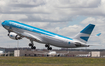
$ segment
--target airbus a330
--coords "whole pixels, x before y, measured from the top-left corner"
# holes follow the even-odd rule
[[[87,47],[91,46],[86,44],[86,43],[88,40],[90,36],[90,35],[92,32],[95,26],[94,24],[90,24],[87,26],[75,36],[72,38],[66,37],[52,32],[48,31],[35,27],[25,24],[12,20],[4,20],[6,21],[2,22],[2,26],[8,31],[8,36],[12,39],[16,40],[20,40],[20,39],[24,38],[24,37],[29,39],[31,43],[29,43],[29,45],[31,48],[32,49],[36,49],[36,45],[35,47],[33,42],[35,42],[33,41],[38,42],[46,45],[44,46],[47,47],[48,50],[52,50],[52,47],[49,46],[52,45],[57,47],[68,48],[74,48],[83,47]]]

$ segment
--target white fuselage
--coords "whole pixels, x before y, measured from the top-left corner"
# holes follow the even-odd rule
[[[8,29],[8,30],[13,31],[13,30],[17,30],[17,32],[16,33],[18,33],[19,31],[28,32],[28,35],[30,33],[30,34],[35,36],[41,39],[41,41],[37,41],[33,39],[35,41],[40,43],[43,43],[43,44],[50,44],[50,45],[57,46],[57,47],[64,47],[64,48],[75,48],[76,47],[75,44],[73,44],[73,40],[66,39],[58,36],[55,36],[56,37],[48,36],[48,35],[43,35],[44,34],[36,33],[36,32],[31,32],[31,31],[23,30],[23,29],[19,29],[19,28],[12,28],[12,29]],[[12,30],[13,29],[13,30]],[[30,39],[30,38],[29,39]]]
[[[48,31],[38,28],[28,25],[15,21],[11,20],[7,20],[3,22],[2,21],[2,25],[6,30],[7,28],[8,32],[14,32],[14,34],[13,38],[20,39],[22,38],[20,37],[25,37],[31,40],[31,41],[35,41],[41,43],[55,46],[60,47],[69,48],[84,47],[89,47],[89,46],[82,43],[83,41],[85,44],[85,41],[86,43],[89,37],[90,36],[86,34],[85,36],[84,32],[88,33],[93,31],[89,30],[92,28],[93,30],[92,26],[93,28],[94,26],[90,24],[90,25],[83,29],[84,30],[80,32],[82,33],[80,34],[75,37],[77,39],[74,39],[67,37],[54,33]],[[10,37],[12,38],[12,34]]]

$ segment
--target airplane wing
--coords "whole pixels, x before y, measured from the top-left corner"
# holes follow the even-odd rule
[[[21,34],[23,36],[29,39],[35,39],[33,40],[41,42],[42,41],[39,37],[35,36],[34,35],[27,32],[25,32]]]
[[[17,30],[13,30],[13,31],[22,37],[27,37],[25,38],[31,39],[35,41],[42,42],[42,39],[35,35],[29,32],[25,31]]]

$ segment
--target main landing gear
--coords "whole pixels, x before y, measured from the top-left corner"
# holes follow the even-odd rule
[[[52,50],[52,47],[51,47],[47,44],[44,46],[47,47],[48,50]]]
[[[29,46],[32,48],[30,49],[36,49],[36,48],[33,43],[33,42],[32,40],[30,44],[29,42]]]
[[[30,49],[36,49],[36,47],[34,45],[33,40],[29,40],[32,42],[30,44],[29,42],[29,46],[32,48]],[[47,47],[47,50],[52,50],[52,46],[51,48],[49,44],[46,44],[45,47]]]
[[[30,49],[35,49],[37,48],[33,45],[35,44],[29,43],[29,46],[32,48]]]

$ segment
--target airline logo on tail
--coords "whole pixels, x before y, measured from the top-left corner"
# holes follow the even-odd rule
[[[88,40],[95,26],[96,25],[90,24],[81,31],[80,32],[80,33],[75,36],[74,39],[76,39],[84,43],[86,43]]]

